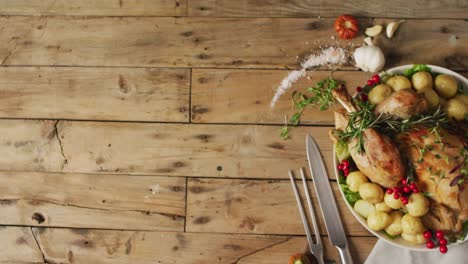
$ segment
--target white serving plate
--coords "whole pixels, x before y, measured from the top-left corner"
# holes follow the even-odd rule
[[[371,230],[367,225],[366,219],[356,213],[349,203],[347,201],[341,188],[339,188],[341,194],[348,208],[359,223],[367,229],[371,233],[377,237],[395,246],[407,249],[418,251],[429,251],[438,250],[437,246],[432,249],[426,248],[425,244],[418,245],[412,244],[399,237],[395,239],[391,239],[387,237],[384,233]],[[451,75],[456,78],[459,82],[463,83],[465,89],[468,89],[468,79],[457,73],[445,68],[437,66],[432,65],[428,65],[432,70],[434,72]],[[404,70],[412,67],[414,65],[406,65],[392,68],[380,74],[389,73],[389,74],[396,73],[403,73]],[[333,161],[336,180],[339,176],[339,172],[337,168],[338,162],[337,158],[334,154]],[[452,243],[448,245],[449,248],[458,245],[467,241],[468,237],[463,241],[459,241],[456,243]],[[333,148],[333,153],[335,154],[335,145]]]

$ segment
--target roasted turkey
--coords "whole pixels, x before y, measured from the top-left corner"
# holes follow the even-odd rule
[[[363,131],[364,143],[364,151],[358,151],[356,138],[349,143],[348,147],[350,154],[359,170],[367,176],[372,181],[386,187],[393,187],[398,185],[405,175],[405,167],[396,144],[390,140],[387,136],[379,133],[374,129],[370,128]],[[333,95],[338,102],[349,112],[356,111],[356,107],[353,103],[352,99],[343,86],[333,90]],[[347,112],[342,111],[335,111],[335,122],[337,130],[344,130],[348,122]]]
[[[364,131],[364,151],[359,154],[354,147],[355,141],[349,142],[349,151],[358,168],[362,172],[372,181],[386,187],[396,186],[406,175],[405,165],[407,164],[414,169],[415,181],[421,191],[427,195],[431,203],[429,213],[422,218],[425,226],[433,230],[443,230],[450,234],[461,232],[463,222],[468,221],[468,189],[465,182],[458,184],[456,177],[460,178],[462,168],[466,170],[465,155],[468,155],[468,145],[467,138],[459,135],[454,132],[440,129],[438,133],[423,127],[414,127],[409,131],[398,135],[393,140],[374,129],[368,129]],[[422,96],[408,89],[395,92],[375,107],[375,113],[391,116],[395,119],[405,119],[428,111],[428,103]],[[357,111],[351,97],[344,88],[340,87],[333,91],[334,98],[347,110],[335,110],[335,129],[344,131],[349,120],[347,112]]]

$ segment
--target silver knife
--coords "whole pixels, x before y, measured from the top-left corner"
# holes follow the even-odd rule
[[[316,143],[310,135],[307,135],[306,140],[307,152],[307,156],[311,173],[320,207],[324,220],[328,235],[332,245],[338,249],[342,264],[351,264],[353,263],[346,240],[346,236],[343,227],[340,216],[338,212],[326,171],[325,166]]]

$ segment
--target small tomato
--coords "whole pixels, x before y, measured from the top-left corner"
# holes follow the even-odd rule
[[[340,15],[336,20],[334,25],[335,29],[341,39],[350,39],[355,37],[359,30],[358,23],[356,19],[353,16],[349,15]]]

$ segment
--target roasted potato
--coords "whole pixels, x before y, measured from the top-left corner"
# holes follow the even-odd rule
[[[440,99],[438,94],[432,89],[428,89],[423,92],[425,98],[428,102],[430,107],[433,108],[437,107],[440,103]]]
[[[402,230],[403,233],[414,235],[419,233],[423,233],[425,230],[425,228],[420,218],[419,217],[415,217],[408,214],[405,214],[402,218],[401,220]]]
[[[359,190],[360,185],[363,183],[368,182],[368,179],[362,172],[358,171],[354,171],[350,173],[349,173],[347,177],[346,178],[346,183],[351,191],[356,192],[360,191]]]
[[[402,232],[402,228],[401,221],[403,214],[402,212],[398,211],[393,211],[390,213],[389,214],[392,220],[391,224],[385,228],[385,231],[389,234],[393,236],[396,236],[401,234]]]
[[[439,74],[435,79],[435,89],[439,95],[445,98],[451,98],[456,95],[458,89],[458,85],[457,82],[452,76],[444,74]]]
[[[382,201],[384,197],[384,193],[382,188],[377,184],[373,183],[362,183],[359,188],[359,193],[362,198],[367,201],[374,204],[378,203]]]
[[[387,213],[379,211],[374,211],[368,215],[367,222],[368,227],[372,230],[377,231],[383,230],[387,227],[392,223],[392,219]]]
[[[424,91],[428,89],[432,89],[433,85],[432,75],[428,72],[418,72],[412,75],[412,84],[415,90],[419,92],[417,93],[421,93]]]
[[[388,79],[385,83],[393,89],[393,91],[398,91],[404,89],[410,89],[411,87],[411,83],[407,77],[400,75],[396,75],[398,76],[394,76]]]
[[[455,119],[456,120],[460,121],[464,119],[465,115],[468,114],[468,105],[464,104],[463,101],[458,98],[453,98],[449,100],[448,101],[445,109],[448,116]]]
[[[426,241],[422,233],[414,234],[412,234],[402,233],[401,236],[403,239],[414,244],[424,244]]]
[[[412,216],[419,217],[424,216],[429,210],[429,202],[427,198],[421,193],[414,193],[409,196],[408,204],[406,206],[408,214]]]
[[[378,211],[386,212],[388,213],[392,211],[392,207],[391,209],[385,202],[382,202],[375,204],[375,209]]]
[[[384,99],[392,94],[392,88],[389,86],[384,84],[380,84],[376,86],[369,92],[368,97],[368,99],[370,103],[376,105],[383,101]]]
[[[354,210],[360,215],[365,218],[368,218],[368,215],[373,212],[375,211],[375,209],[374,205],[364,200],[358,200],[354,205]]]
[[[468,105],[468,94],[462,94],[458,95],[454,98],[461,101],[466,105]]]
[[[394,209],[398,209],[402,208],[403,204],[400,199],[395,199],[392,195],[385,193],[384,197],[384,201],[390,208]]]

